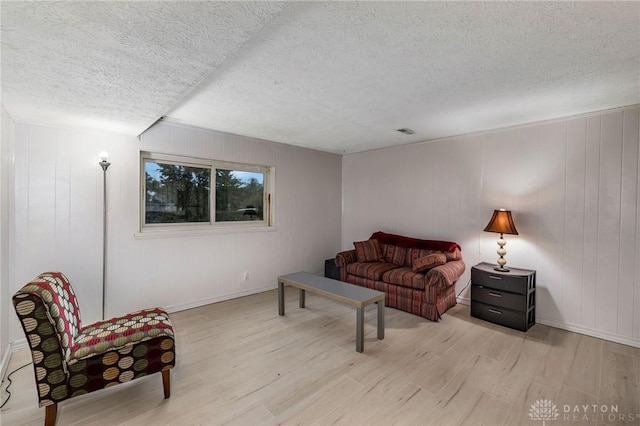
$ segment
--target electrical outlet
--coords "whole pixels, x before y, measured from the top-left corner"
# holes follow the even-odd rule
[[[243,272],[242,277],[243,281],[248,281],[249,279],[249,273],[247,272]]]

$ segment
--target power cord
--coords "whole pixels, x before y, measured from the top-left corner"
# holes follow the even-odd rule
[[[457,294],[456,299],[458,299],[463,292],[468,288],[471,283],[471,279],[470,278],[466,286]]]
[[[10,387],[12,383],[11,376],[18,371],[32,364],[32,362],[30,362],[26,364],[13,370],[13,371],[8,374],[6,379],[8,382],[8,384],[5,390],[8,395],[6,400],[0,405],[0,409],[2,409],[6,404],[9,400],[11,396],[11,392],[9,391],[9,387]]]

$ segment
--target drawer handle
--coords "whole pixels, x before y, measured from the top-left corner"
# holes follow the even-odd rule
[[[493,275],[489,275],[489,278],[496,280],[502,280],[502,277]]]
[[[503,297],[502,296],[501,294],[492,292],[487,293],[491,296],[499,298]]]
[[[494,309],[488,309],[488,311],[495,314],[500,314],[500,315],[503,313],[499,311]]]

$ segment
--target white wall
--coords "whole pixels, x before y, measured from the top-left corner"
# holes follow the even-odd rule
[[[340,247],[341,224],[341,157],[337,155],[168,123],[161,122],[137,139],[120,135],[62,129],[16,123],[15,150],[16,220],[15,275],[14,290],[44,270],[61,270],[68,275],[79,296],[84,323],[99,320],[101,308],[102,214],[102,171],[97,163],[98,151],[109,151],[112,164],[108,170],[108,224],[107,317],[146,307],[161,306],[176,310],[276,287],[277,276],[299,270],[322,273],[325,259],[334,256]],[[139,150],[276,166],[275,211],[275,231],[158,238],[140,238],[135,236],[139,222]],[[15,323],[13,339],[23,338]],[[242,281],[242,272],[249,272],[249,281]]]
[[[2,105],[0,120],[0,361],[0,377],[8,357],[4,356],[9,353],[9,326],[13,313],[10,290],[11,238],[11,229],[10,225],[11,219],[12,170],[13,121]]]
[[[113,164],[108,171],[109,191],[108,315],[115,315],[154,304],[177,309],[274,287],[277,275],[297,270],[322,271],[323,261],[340,250],[341,220],[340,184],[343,192],[342,248],[351,248],[354,240],[366,239],[376,229],[419,237],[455,240],[461,244],[468,268],[457,290],[467,284],[469,267],[480,261],[495,262],[496,235],[482,232],[494,208],[512,208],[520,236],[507,236],[508,265],[538,270],[538,315],[542,322],[640,346],[640,255],[639,108],[635,107],[493,132],[345,156],[340,156],[242,137],[161,122],[138,139],[121,135],[20,124],[6,126],[7,114],[2,113],[2,195],[12,189],[5,178],[12,142],[15,162],[14,232],[9,294],[42,271],[56,269],[67,272],[79,295],[85,323],[99,319],[101,304],[102,171],[97,164],[97,152],[109,150]],[[158,239],[137,239],[139,150],[146,150],[276,166],[276,231]],[[3,293],[0,305],[2,324],[13,321],[8,341],[24,338]],[[4,245],[7,209],[4,201],[0,209]],[[6,258],[3,254],[0,275],[5,273]],[[247,270],[251,278],[245,283],[240,276]]]
[[[519,236],[506,236],[508,265],[537,270],[537,314],[541,322],[634,345],[640,347],[640,248],[639,106],[625,108],[515,128],[350,155],[343,157],[343,249],[353,248],[352,241],[365,239],[377,230],[433,239],[453,240],[461,244],[467,271],[457,285],[458,292],[468,283],[470,266],[482,261],[496,263],[497,235],[482,232],[495,208],[511,208]]]

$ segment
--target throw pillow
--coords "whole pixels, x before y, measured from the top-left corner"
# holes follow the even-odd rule
[[[424,272],[432,268],[446,263],[447,259],[446,255],[442,253],[434,253],[416,259],[413,261],[412,270],[415,272]]]
[[[374,239],[370,239],[370,240],[358,242],[353,242],[356,250],[356,256],[358,262],[380,262],[383,258],[381,250],[378,241]]]

